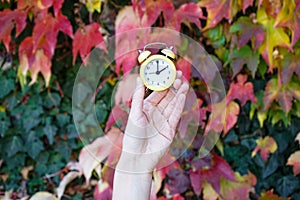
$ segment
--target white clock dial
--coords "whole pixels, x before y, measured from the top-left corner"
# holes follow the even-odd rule
[[[145,85],[151,89],[159,91],[162,90],[166,89],[171,86],[174,81],[176,74],[176,70],[172,62],[170,62],[164,59],[157,58],[150,61],[146,64],[143,73]]]

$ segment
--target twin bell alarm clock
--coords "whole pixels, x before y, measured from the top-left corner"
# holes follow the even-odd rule
[[[174,63],[175,59],[175,55],[173,51],[172,52],[173,46],[169,47],[164,43],[156,42],[145,45],[143,50],[139,50],[138,62],[140,65],[140,76],[145,86],[149,89],[153,91],[162,91],[168,89],[172,85],[175,80],[176,76],[176,68]],[[154,46],[160,45],[165,47],[161,49],[158,52],[154,53],[151,52],[149,47]]]

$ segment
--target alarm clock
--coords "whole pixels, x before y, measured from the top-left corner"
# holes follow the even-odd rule
[[[175,55],[173,51],[172,52],[173,46],[169,47],[164,43],[157,42],[145,45],[143,50],[139,50],[138,61],[140,65],[140,76],[145,86],[149,89],[153,91],[162,91],[170,88],[175,80],[176,76],[176,68],[174,63],[175,59]],[[165,47],[162,49],[160,49],[158,53],[152,54],[152,52],[146,49],[153,45],[162,45]]]

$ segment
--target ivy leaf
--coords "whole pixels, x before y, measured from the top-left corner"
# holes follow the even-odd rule
[[[136,81],[138,74],[130,74],[126,76],[118,83],[118,86],[115,95],[115,105],[119,105],[121,104],[125,105],[129,107],[131,105],[131,101],[134,89],[135,89]]]
[[[106,123],[105,131],[108,131],[112,126],[113,125],[120,120],[122,124],[121,129],[124,130],[127,123],[128,115],[128,113],[118,105],[115,105],[112,110]]]
[[[243,2],[242,6],[239,2],[232,0],[205,0],[199,2],[200,7],[205,7],[207,11],[208,15],[207,23],[205,29],[213,28],[215,26],[224,18],[231,22],[232,18],[235,16],[238,11],[243,10],[245,13],[246,8],[252,5],[253,4],[253,0],[249,0],[243,1]]]
[[[190,80],[191,72],[191,63],[187,60],[183,58],[179,59],[177,62],[177,66],[176,64],[177,70],[178,70],[182,71],[183,75],[186,80]]]
[[[274,153],[277,149],[278,148],[277,145],[276,141],[271,137],[270,136],[266,136],[266,137],[258,139],[256,141],[257,146],[255,148],[252,152],[251,156],[254,157],[257,153],[259,150],[261,156],[264,161],[267,161],[268,158],[270,153]]]
[[[257,21],[264,27],[266,35],[265,34],[265,39],[261,46],[258,49],[261,54],[266,62],[269,66],[269,70],[272,71],[274,67],[273,54],[274,47],[279,46],[286,47],[284,48],[290,49],[290,41],[289,37],[283,28],[275,28],[275,21],[272,16],[268,16],[266,12],[262,6],[257,12]]]
[[[32,141],[27,143],[27,145],[25,145],[26,149],[26,151],[31,158],[35,159],[39,154],[42,150],[44,150],[43,142],[36,138]]]
[[[16,10],[5,9],[5,10],[0,12],[0,25],[1,23],[0,32],[0,41],[2,41],[2,39],[7,50],[8,51],[10,51],[9,45],[11,41],[11,33],[14,27],[16,26],[16,37],[18,37],[22,31],[23,31],[26,26],[26,22],[27,14],[25,11],[21,10]]]
[[[83,171],[83,173],[86,179],[86,182],[88,182],[91,176],[93,170],[110,154],[112,149],[116,142],[117,141],[122,141],[118,138],[122,137],[121,131],[117,128],[113,127],[105,136],[100,137],[90,144],[85,146],[81,151],[79,157],[79,164],[81,167]]]
[[[298,187],[299,189],[299,181],[298,177],[296,177],[292,175],[289,175],[280,177],[279,178],[276,183],[276,191],[283,197],[287,197],[291,195]]]
[[[44,127],[43,130],[48,139],[50,145],[54,144],[53,143],[53,140],[57,130],[56,126],[52,125],[48,125]]]
[[[230,32],[233,33],[238,33],[238,46],[239,48],[245,45],[251,40],[253,45],[252,45],[255,51],[257,50],[257,48],[261,45],[264,40],[265,36],[265,32],[263,26],[259,24],[255,23],[253,23],[249,17],[240,17],[235,23],[230,26]]]
[[[72,51],[73,57],[73,64],[74,64],[78,53],[78,51],[83,62],[86,62],[89,54],[92,48],[95,47],[99,48],[103,50],[106,50],[104,43],[104,40],[100,31],[101,26],[97,23],[92,23],[90,24],[85,26],[85,27],[77,29],[77,30],[74,36],[73,43],[73,47]]]
[[[253,101],[251,102],[256,103],[256,98],[254,94],[253,84],[251,82],[247,82],[247,77],[249,76],[240,74],[240,75],[237,76],[237,81],[236,83],[232,82],[230,85],[230,87],[227,96],[227,102],[229,102],[233,100],[233,99],[237,99],[241,102],[241,106],[244,106],[248,100]]]
[[[297,151],[293,153],[293,155],[292,153],[288,159],[287,164],[288,165],[294,166],[293,167],[293,172],[295,176],[299,174],[300,174],[300,151]]]
[[[94,13],[92,12],[97,11],[99,14],[101,11],[101,0],[85,0],[83,3],[86,5],[87,9],[90,13]]]
[[[18,136],[12,136],[14,137],[10,138],[5,149],[6,152],[8,157],[10,157],[23,150],[23,143],[22,139]]]
[[[14,80],[9,78],[5,78],[2,76],[1,75],[0,82],[1,88],[0,95],[0,99],[1,99],[7,95],[15,88],[15,84]]]
[[[173,195],[179,193],[184,193],[188,188],[190,184],[190,181],[188,177],[183,171],[182,169],[171,169],[168,174],[168,177],[165,188]]]
[[[294,73],[300,78],[300,48],[298,47],[296,48],[295,48],[293,53],[288,53],[284,55],[282,62],[283,69],[281,72],[282,79],[283,83],[288,83],[291,79],[291,78]],[[300,30],[299,31],[300,33]]]
[[[275,25],[277,27],[288,27],[292,33],[292,37],[291,48],[297,42],[300,37],[300,11],[299,7],[297,8],[296,9],[296,4],[294,0],[285,0],[287,1],[283,1],[283,5],[276,18]]]
[[[208,200],[216,200],[220,198],[220,195],[217,193],[216,192],[211,185],[212,184],[210,184],[205,181],[203,183],[203,199]]]

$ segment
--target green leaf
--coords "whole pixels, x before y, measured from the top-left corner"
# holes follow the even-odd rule
[[[3,136],[5,132],[9,129],[10,123],[10,121],[4,120],[0,120],[0,136]]]
[[[37,139],[32,142],[26,143],[25,147],[26,151],[31,158],[35,159],[38,155],[44,148],[43,143],[38,139]]]
[[[22,139],[18,136],[12,136],[14,137],[8,139],[10,140],[8,141],[6,146],[5,148],[6,154],[7,152],[8,157],[10,157],[14,155],[18,152],[24,151],[23,150],[23,143]]]
[[[15,83],[13,79],[5,79],[3,75],[0,79],[0,84],[1,88],[0,93],[0,99],[4,97],[12,91],[15,87]]]
[[[43,130],[48,139],[50,145],[54,144],[53,143],[53,139],[57,131],[57,127],[53,125],[48,125],[44,127]]]
[[[247,45],[245,46],[244,46],[239,49],[235,49],[229,54],[229,58],[228,62],[231,63],[232,68],[233,72],[233,76],[237,75],[242,69],[244,65],[247,65],[247,67],[251,72],[253,79],[255,76],[255,75],[259,62],[259,53],[257,52],[253,52],[253,50]]]
[[[66,114],[59,114],[57,117],[57,124],[61,127],[62,127],[68,123],[69,123],[70,119],[70,116]]]
[[[57,93],[49,93],[43,98],[45,99],[43,103],[43,104],[46,108],[50,108],[55,107],[59,105],[60,105],[61,101],[61,98],[59,94]]]
[[[276,189],[279,194],[283,197],[287,197],[291,195],[296,189],[299,189],[299,179],[296,177],[292,175],[287,175],[289,176],[284,176],[279,178],[277,182]]]

